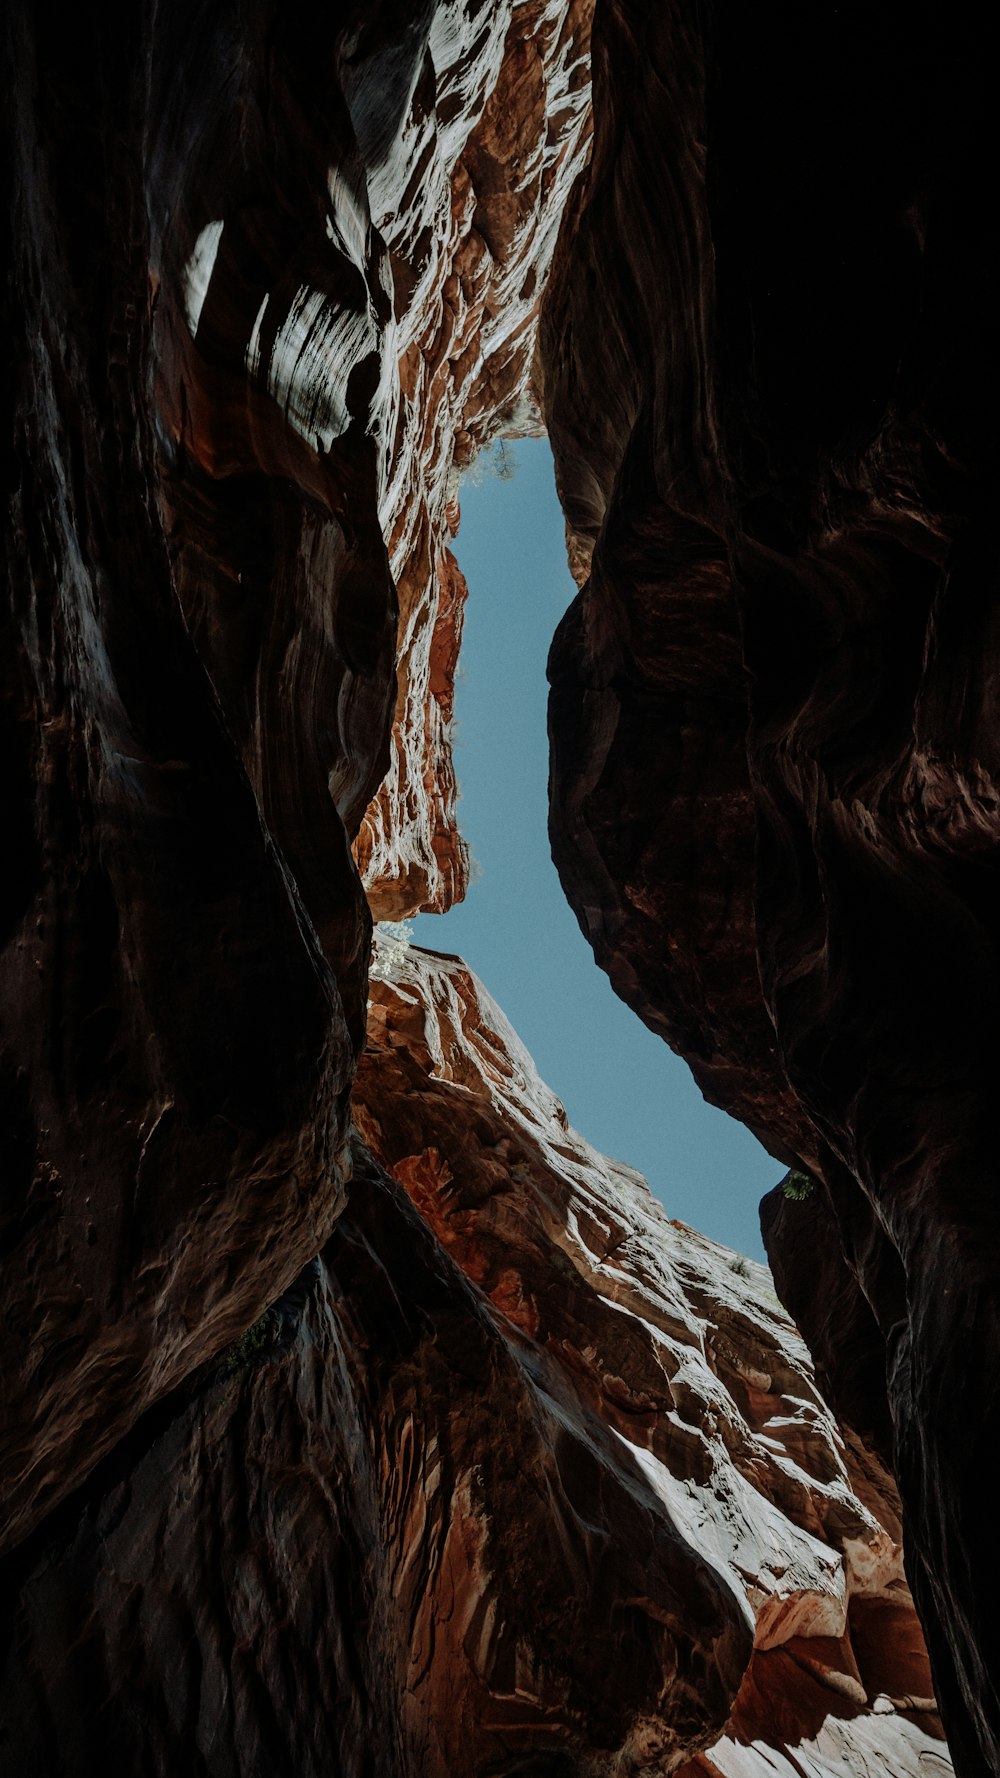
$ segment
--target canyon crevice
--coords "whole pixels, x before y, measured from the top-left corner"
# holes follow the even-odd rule
[[[962,11],[878,15],[823,4],[807,19],[584,0],[430,0],[414,8],[177,4],[52,23],[18,0],[5,23],[10,401],[2,683],[5,872],[0,933],[2,1452],[0,1757],[13,1778],[112,1770],[155,1778],[628,1778],[822,1778],[1000,1770],[988,1460],[998,1367],[990,1130],[996,808],[987,499],[992,467],[989,243],[969,195],[985,117],[982,47]],[[461,473],[495,438],[550,433],[578,593],[551,652],[552,853],[584,933],[620,995],[810,1189],[764,1200],[770,1272],[671,1221],[636,1173],[590,1148],[462,960],[413,948],[373,923],[447,908],[469,885],[450,742],[466,585],[452,551]]]

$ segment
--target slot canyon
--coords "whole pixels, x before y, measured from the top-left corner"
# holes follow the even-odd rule
[[[0,776],[6,865],[0,878],[1,1772],[17,1778],[993,1778],[1000,1774],[993,1467],[1000,1375],[994,1091],[1000,1060],[1000,623],[994,588],[996,221],[987,193],[992,31],[972,5],[596,0],[179,1],[54,13],[11,0],[4,23],[8,409]],[[760,1266],[670,1217],[638,1173],[577,1134],[501,1009],[459,956],[404,942],[398,923],[460,903],[471,879],[453,760],[454,699],[467,586],[454,554],[462,476],[497,439],[549,438],[576,591],[549,652],[549,839],[566,899],[613,990],[775,1158]]]

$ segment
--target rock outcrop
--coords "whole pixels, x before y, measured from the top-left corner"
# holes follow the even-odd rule
[[[610,0],[594,20],[594,156],[567,217],[542,324],[542,379],[559,483],[584,585],[552,652],[552,844],[569,898],[615,988],[688,1059],[706,1094],[746,1121],[774,1152],[817,1179],[839,1246],[795,1295],[838,1400],[856,1390],[862,1324],[889,1416],[866,1379],[868,1429],[889,1419],[906,1517],[908,1559],[958,1767],[969,1776],[1000,1771],[1000,1698],[990,1648],[997,1590],[989,1448],[998,1422],[997,1226],[992,1137],[999,954],[994,885],[999,834],[990,502],[996,486],[993,213],[977,199],[990,126],[982,70],[990,55],[971,10],[880,8],[877,16],[825,2],[792,24],[787,11],[656,9]],[[851,1305],[849,1339],[828,1337],[839,1307]],[[796,1271],[796,1251],[774,1251],[781,1275]]]
[[[573,1130],[498,1010],[458,960],[385,946],[356,1097],[358,1122],[378,1160],[358,1145],[351,1201],[319,1259],[261,1333],[150,1413],[16,1559],[11,1645],[0,1698],[8,1770],[90,1771],[97,1747],[121,1769],[167,1778],[177,1771],[429,1778],[457,1772],[779,1774],[883,1771],[903,1778],[950,1768],[902,1565],[893,1483],[857,1440],[844,1440],[815,1387],[805,1350],[760,1268],[669,1222],[640,1177],[596,1154]]]
[[[894,1458],[908,1488],[908,1562],[923,1611],[956,1635],[954,1664],[936,1643],[937,1680],[967,1774],[992,1733],[979,1587],[959,1607],[955,1571],[977,1512],[974,1484],[934,1517],[951,1463],[941,1439],[967,1395],[921,1359],[960,1312],[918,1288],[935,1241],[964,1289],[979,1258],[932,1209],[962,1157],[923,1141],[942,1094],[968,1104],[949,1029],[932,1034],[916,1122],[903,1103],[929,1023],[895,979],[924,920],[967,903],[946,962],[954,1006],[969,987],[971,827],[960,879],[877,904],[878,968],[852,1003],[861,917],[833,949],[818,927],[809,851],[842,770],[858,790],[827,834],[829,883],[862,829],[873,883],[895,868],[852,750],[819,745],[847,695],[832,668],[810,730],[797,713],[843,592],[886,594],[874,620],[858,594],[833,667],[860,636],[877,684],[856,724],[876,776],[892,734],[877,677],[906,589],[877,564],[934,562],[962,515],[908,504],[891,426],[862,489],[836,461],[817,508],[781,505],[802,441],[755,420],[741,446],[741,325],[760,297],[727,174],[745,49],[720,22],[707,85],[698,12],[598,7],[593,166],[569,199],[589,151],[590,7],[582,0],[294,8],[179,4],[49,22],[17,0],[4,27],[12,235],[6,323],[14,376],[2,689],[5,873],[0,948],[3,1481],[0,1744],[5,1772],[224,1778],[626,1778],[626,1774],[918,1774],[950,1768],[903,1564],[885,1405],[862,1359],[847,1377],[828,1304],[850,1306],[853,1357],[871,1351],[864,1299],[889,1356]],[[568,888],[620,990],[692,1061],[704,1087],[821,1183],[848,1257],[829,1256],[826,1316],[800,1310],[843,1423],[839,1427],[765,1272],[668,1221],[639,1179],[576,1137],[501,1015],[460,964],[383,942],[368,1004],[371,921],[454,900],[466,884],[448,739],[465,587],[446,543],[457,522],[457,470],[495,435],[535,429],[548,411],[584,596],[556,643],[554,836]],[[945,853],[959,805],[916,834],[914,797],[890,772],[878,784],[910,842]],[[976,1382],[990,1405],[990,1325],[973,1294]],[[971,474],[955,436],[934,460],[949,491]],[[537,312],[568,200],[545,339],[536,355]],[[757,571],[788,573],[777,639]],[[957,764],[933,731],[921,756],[936,784]],[[805,572],[781,527],[806,513],[810,555]],[[962,807],[986,820],[984,747]],[[778,1214],[790,1301],[801,1280]],[[705,104],[720,156],[705,175]],[[962,640],[934,617],[936,650]],[[926,720],[948,714],[937,679]]]
[[[3,1251],[5,1546],[25,1535],[150,1404],[247,1325],[322,1246],[344,1201],[350,1084],[364,1029],[370,917],[350,847],[355,839],[376,907],[454,899],[466,881],[447,734],[463,585],[445,545],[454,510],[455,467],[497,428],[537,425],[526,388],[534,319],[563,201],[586,149],[588,8],[570,3],[430,7],[410,21],[357,8],[301,19],[264,1],[236,14],[181,5],[53,32],[29,5],[12,9],[8,48],[14,231],[8,333],[15,375],[9,574],[11,608],[3,654],[6,825],[12,857],[2,912]]]

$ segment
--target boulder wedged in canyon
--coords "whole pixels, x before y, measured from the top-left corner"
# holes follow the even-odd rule
[[[468,1774],[777,1774],[881,1771],[905,1778],[949,1766],[901,1564],[895,1491],[884,1469],[842,1436],[815,1388],[803,1344],[768,1289],[767,1271],[668,1221],[639,1176],[597,1154],[572,1129],[498,1010],[459,962],[387,944],[373,988],[371,1038],[357,1086],[358,1121],[384,1162],[357,1146],[351,1201],[317,1263],[258,1348],[244,1347],[151,1413],[6,1568],[13,1628],[0,1691],[6,1770],[92,1771],[95,1761],[164,1778],[177,1771],[426,1778]]]
[[[989,1450],[998,1428],[997,1211],[992,1135],[1000,948],[994,890],[1000,837],[992,505],[996,488],[995,210],[979,198],[993,128],[983,71],[991,59],[982,17],[969,7],[812,8],[791,26],[786,9],[650,9],[612,0],[594,18],[594,157],[567,213],[541,327],[541,386],[581,592],[553,643],[551,825],[554,856],[582,927],[619,993],[688,1059],[706,1095],[744,1119],[776,1154],[816,1179],[843,1254],[788,1287],[838,1400],[868,1395],[868,1429],[886,1443],[873,1370],[881,1366],[907,1528],[907,1557],[958,1770],[972,1778],[1000,1771],[1000,1698],[990,1650],[998,1585]],[[804,1254],[780,1247],[775,1265],[790,1278]],[[845,1345],[831,1337],[840,1307],[851,1315]]]

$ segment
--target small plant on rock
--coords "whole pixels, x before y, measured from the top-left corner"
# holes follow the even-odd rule
[[[791,1169],[781,1183],[781,1187],[784,1197],[791,1201],[801,1201],[809,1197],[815,1189],[815,1182],[809,1174],[799,1170]]]
[[[277,1330],[277,1323],[273,1310],[269,1309],[229,1346],[225,1354],[224,1369],[230,1375],[234,1375],[245,1368],[260,1354],[274,1343]]]

